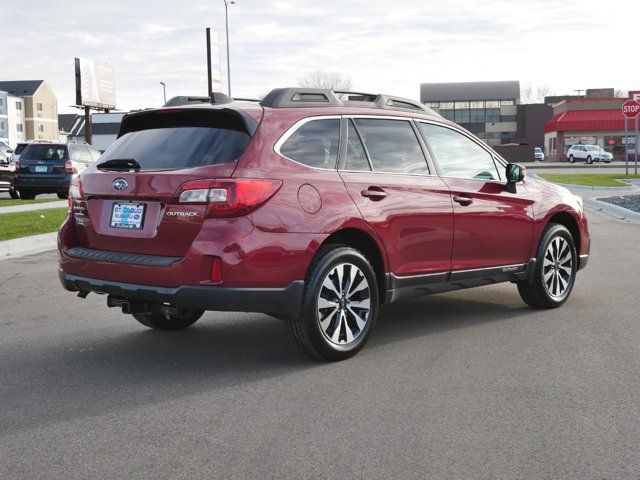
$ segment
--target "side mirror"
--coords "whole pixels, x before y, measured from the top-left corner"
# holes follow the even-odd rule
[[[526,170],[523,166],[516,164],[511,163],[506,166],[506,175],[507,183],[515,184],[524,180],[526,174]]]

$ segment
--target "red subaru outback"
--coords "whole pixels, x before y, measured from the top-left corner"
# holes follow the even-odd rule
[[[374,326],[380,305],[405,298],[509,281],[516,284],[523,301],[536,308],[553,308],[564,304],[573,288],[577,271],[587,266],[590,238],[581,200],[560,187],[525,177],[525,168],[508,163],[473,135],[413,101],[384,95],[340,94],[325,90],[284,88],[272,91],[258,104],[235,102],[216,95],[217,103],[163,108],[131,114],[124,117],[118,139],[102,156],[99,164],[80,173],[70,188],[70,213],[59,234],[59,275],[64,287],[84,298],[90,291],[107,295],[107,306],[118,307],[146,326],[166,330],[184,329],[199,319],[205,310],[263,312],[285,320],[294,343],[305,353],[328,360],[345,359],[362,349]]]

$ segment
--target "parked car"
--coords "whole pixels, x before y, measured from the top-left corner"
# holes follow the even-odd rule
[[[13,152],[13,151],[9,145],[5,142],[0,140],[0,157],[10,158]]]
[[[13,199],[18,198],[18,194],[13,187],[14,167],[9,157],[5,156],[4,154],[0,154],[0,192],[8,192]]]
[[[100,156],[100,151],[83,142],[59,143],[38,141],[29,144],[24,150],[16,164],[16,173],[14,179],[14,186],[22,199],[33,199],[37,195],[43,193],[56,193],[60,199],[67,198],[69,186],[72,176],[83,170],[90,165],[93,165]]]
[[[596,145],[572,145],[566,153],[570,163],[574,163],[576,161],[586,161],[587,164],[591,164],[595,161],[598,162],[602,161],[609,164],[613,159],[613,155]]]
[[[305,353],[327,360],[347,359],[363,347],[375,324],[379,306],[406,298],[502,282],[515,282],[523,301],[536,308],[559,308],[571,294],[577,271],[587,265],[591,240],[581,200],[562,187],[525,176],[525,168],[507,162],[474,135],[423,107],[419,102],[382,95],[339,98],[329,90],[287,88],[272,91],[258,104],[233,102],[164,108],[128,114],[123,119],[117,140],[105,151],[99,163],[77,174],[70,189],[70,213],[59,232],[59,274],[63,287],[84,299],[91,291],[107,295],[107,306],[116,307],[148,327],[166,330],[184,329],[198,320],[205,310],[263,312],[284,320],[294,343]]]
[[[545,157],[541,147],[535,147],[534,150],[534,160],[536,161],[540,161],[540,162],[544,161],[544,159]]]

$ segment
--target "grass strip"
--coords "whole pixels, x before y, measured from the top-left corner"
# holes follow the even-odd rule
[[[548,181],[556,183],[561,183],[575,185],[613,187],[625,187],[629,185],[619,181],[616,179],[623,179],[627,178],[632,179],[640,179],[640,175],[636,176],[632,175],[616,174],[559,174],[545,173],[538,175]]]
[[[67,207],[22,212],[17,212],[0,214],[0,241],[35,235],[57,231],[67,216]]]

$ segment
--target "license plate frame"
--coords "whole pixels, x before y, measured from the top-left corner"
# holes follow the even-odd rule
[[[109,225],[112,228],[127,230],[142,230],[144,227],[145,216],[147,204],[142,202],[118,201],[113,203],[111,210],[110,221]]]

